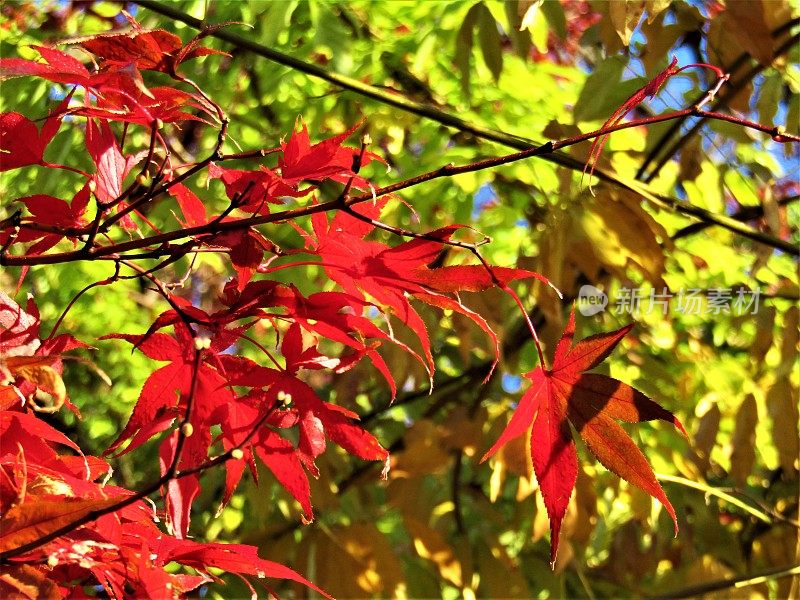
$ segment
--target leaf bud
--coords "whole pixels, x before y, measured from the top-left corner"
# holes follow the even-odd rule
[[[199,351],[210,348],[211,342],[210,338],[205,336],[201,336],[194,339],[194,345],[196,350]]]
[[[291,394],[282,390],[277,393],[277,401],[281,404],[283,408],[288,408],[292,402],[292,398]]]

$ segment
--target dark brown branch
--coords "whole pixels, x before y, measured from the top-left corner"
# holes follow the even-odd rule
[[[745,222],[753,220],[762,217],[764,213],[764,209],[762,205],[756,206],[745,206],[730,216],[735,220]],[[675,240],[690,236],[700,232],[711,226],[711,224],[706,222],[697,222],[682,228],[672,235],[671,239]],[[799,195],[782,198],[777,201],[778,206],[786,206],[800,199]]]
[[[104,258],[119,259],[122,253],[159,245],[163,246],[174,240],[215,234],[265,224],[285,221],[321,212],[342,209],[342,202],[338,198],[333,201],[267,215],[225,222],[216,222],[103,247],[83,248],[65,253],[30,256],[8,256],[0,253],[0,265],[11,266],[64,263],[79,260],[92,260]],[[711,118],[734,119],[737,124],[767,133],[777,138],[795,140],[798,136],[788,136],[784,133],[757,123],[691,107],[671,113],[623,123],[507,155],[458,166],[450,164],[412,178],[378,189],[373,192],[351,197],[346,201],[346,206],[367,201],[439,178],[496,167],[532,157],[552,154],[556,150],[620,130],[671,120],[686,114],[699,114]],[[663,207],[720,226],[753,240],[781,250],[795,256],[800,255],[800,250],[790,243],[753,229],[732,218],[665,197],[651,194],[634,184],[615,179],[619,185],[642,195],[649,200]],[[212,159],[208,158],[173,180],[154,190],[154,195],[195,173],[207,165]],[[163,255],[174,251],[163,247]],[[107,220],[101,229],[122,212]],[[221,139],[224,135],[224,126],[219,134]],[[596,172],[602,179],[607,177],[600,172]]]
[[[738,589],[747,586],[754,585],[768,581],[793,576],[800,575],[800,565],[789,566],[770,569],[739,577],[709,582],[684,588],[664,595],[651,597],[655,600],[697,597],[712,592],[734,588]]]

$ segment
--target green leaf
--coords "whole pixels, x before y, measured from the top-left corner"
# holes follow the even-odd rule
[[[470,58],[474,39],[474,35],[473,31],[478,19],[481,4],[477,3],[471,7],[467,13],[457,34],[456,43],[455,62],[461,75],[461,86],[464,93],[469,99],[470,95]]]
[[[772,73],[766,77],[761,86],[756,108],[757,108],[761,124],[768,125],[772,124],[783,93],[783,77],[778,73]]]
[[[515,51],[518,56],[524,60],[528,58],[531,45],[531,38],[530,33],[527,29],[520,31],[521,18],[517,10],[518,0],[505,0],[504,7],[508,24],[509,25],[508,34],[511,39]]]
[[[478,19],[480,48],[485,62],[491,73],[495,81],[498,81],[503,67],[502,44],[497,23],[493,15],[484,4],[480,4]]]
[[[546,1],[541,4],[540,9],[551,28],[560,39],[565,40],[567,36],[567,26],[566,19],[563,8],[559,2],[555,1]]]
[[[598,65],[595,71],[587,79],[575,105],[573,113],[574,122],[591,121],[605,119],[627,100],[630,96],[648,82],[643,78],[636,78],[620,82],[626,63],[625,59],[619,56],[615,56],[607,59]]]

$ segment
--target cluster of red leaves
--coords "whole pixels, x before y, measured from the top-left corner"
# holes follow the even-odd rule
[[[101,458],[84,455],[74,442],[39,418],[32,398],[38,393],[59,394],[61,353],[84,345],[67,335],[42,341],[38,338],[39,318],[31,301],[25,311],[3,293],[0,297],[0,365],[5,377],[0,392],[0,502],[0,553],[21,548],[96,511],[104,511],[132,496],[133,492],[104,482],[111,474],[110,466]],[[0,577],[0,594],[9,598],[83,598],[85,586],[102,586],[110,596],[161,598],[185,594],[216,578],[208,569],[217,568],[242,575],[294,580],[326,594],[289,568],[258,557],[254,546],[196,542],[177,538],[159,529],[154,508],[143,500],[138,500],[9,560]],[[164,570],[166,565],[173,562],[192,568],[192,574]]]
[[[533,271],[476,264],[438,266],[439,252],[463,226],[451,225],[392,247],[369,238],[378,225],[385,199],[350,206],[343,195],[333,218],[312,209],[310,231],[291,221],[306,242],[302,250],[284,251],[249,224],[289,198],[308,197],[323,180],[367,190],[359,169],[379,156],[342,145],[357,127],[313,145],[304,125],[276,148],[261,154],[277,154],[277,165],[245,171],[206,161],[208,178],[221,181],[231,205],[221,214],[208,214],[207,205],[177,178],[167,153],[149,190],[158,186],[178,204],[180,225],[198,230],[188,244],[228,254],[236,275],[218,297],[215,310],[205,311],[158,285],[169,306],[144,333],[105,336],[126,341],[153,360],[165,363],[147,377],[128,423],[107,452],[125,453],[159,437],[166,533],[153,525],[154,511],[139,498],[117,511],[112,508],[134,493],[96,481],[110,472],[103,459],[83,456],[72,442],[37,418],[31,398],[42,392],[70,407],[60,374],[60,355],[81,345],[67,335],[39,342],[38,318],[31,303],[25,312],[4,295],[0,347],[4,443],[0,553],[13,552],[12,569],[0,582],[19,593],[80,596],[84,585],[100,584],[116,598],[132,590],[144,596],[182,595],[209,580],[210,566],[241,574],[289,578],[314,587],[289,569],[258,558],[253,547],[187,541],[192,505],[200,491],[200,475],[208,467],[224,463],[227,473],[222,505],[229,501],[246,468],[257,478],[256,458],[302,507],[304,522],[314,520],[308,476],[320,476],[315,461],[331,442],[359,459],[388,462],[388,454],[375,437],[358,426],[357,414],[322,399],[307,382],[304,371],[345,372],[365,358],[384,376],[394,397],[397,386],[378,349],[394,343],[423,364],[433,379],[434,359],[427,329],[411,300],[467,316],[493,340],[496,364],[499,342],[486,321],[462,303],[457,294],[501,287],[523,306],[508,284],[521,279],[547,280]],[[95,56],[98,66],[92,71],[66,51],[36,47],[44,62],[0,58],[0,77],[33,75],[73,88],[40,127],[18,112],[1,114],[0,171],[28,167],[73,170],[86,181],[70,202],[44,194],[17,199],[25,211],[0,224],[0,245],[4,254],[46,259],[59,242],[88,243],[95,254],[117,249],[112,225],[156,239],[160,233],[137,208],[153,198],[134,196],[133,168],[145,157],[151,162],[155,148],[126,154],[124,137],[114,132],[113,123],[146,127],[155,146],[162,123],[201,119],[186,110],[222,120],[222,111],[199,89],[147,88],[140,71],[157,70],[188,86],[177,69],[185,60],[217,52],[199,46],[199,37],[184,46],[179,38],[162,30],[144,31],[131,19],[132,31],[71,41]],[[575,324],[572,318],[549,371],[539,367],[507,430],[486,456],[533,424],[533,461],[552,523],[553,558],[560,524],[575,481],[577,461],[568,423],[572,422],[604,465],[670,506],[642,455],[612,419],[632,421],[660,418],[679,424],[668,413],[625,384],[581,372],[597,365],[629,329],[582,341],[570,349]],[[86,119],[84,146],[95,167],[91,174],[43,158],[66,113]],[[298,288],[268,278],[275,270],[299,266],[297,254],[310,254],[340,290],[303,295]],[[376,324],[375,314],[408,328],[417,338],[413,349]],[[273,331],[281,361],[249,335],[259,328]],[[236,353],[243,342],[254,343],[272,363],[267,367]],[[162,569],[170,561],[194,568],[198,575],[170,575]],[[34,542],[56,532],[60,535],[38,545]]]

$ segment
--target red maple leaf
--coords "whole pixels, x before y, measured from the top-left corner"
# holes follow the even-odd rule
[[[361,239],[374,227],[345,213],[339,213],[328,226],[325,215],[315,215],[312,219],[317,244],[311,247],[322,259],[327,274],[349,294],[358,297],[371,297],[379,304],[386,307],[418,336],[431,374],[433,370],[433,362],[427,330],[421,318],[408,300],[409,295],[432,306],[455,311],[467,316],[491,338],[495,349],[495,364],[500,351],[497,337],[486,321],[455,298],[446,294],[462,291],[481,291],[496,285],[509,292],[507,284],[514,280],[531,277],[547,281],[543,276],[531,271],[474,265],[428,268],[440,253],[443,245],[461,225],[451,225],[429,233],[426,239],[414,239],[394,247],[389,247],[381,243]],[[380,209],[361,204],[355,209],[370,217]]]
[[[119,144],[108,123],[101,121],[99,125],[90,120],[87,126],[86,146],[92,159],[96,166],[96,173],[92,177],[95,187],[94,193],[101,204],[107,204],[119,198],[123,190],[123,181],[132,168],[146,155],[146,151],[127,157],[122,154]]]
[[[382,330],[363,314],[366,309],[376,309],[375,305],[349,294],[338,292],[318,292],[306,297],[294,286],[285,286],[273,281],[265,280],[249,282],[240,292],[235,280],[227,284],[221,299],[228,309],[214,318],[229,319],[233,316],[269,318],[270,314],[261,309],[273,307],[283,307],[287,315],[306,330],[342,344],[352,350],[353,354],[341,359],[329,359],[325,365],[338,373],[348,369],[365,356],[369,357],[374,366],[383,375],[390,387],[393,399],[396,394],[396,385],[388,367],[376,349],[382,341],[395,344],[419,360],[418,355],[408,346]]]
[[[42,46],[32,46],[42,57],[47,62],[43,63],[19,58],[0,58],[0,77],[7,78],[21,76],[37,76],[53,82],[71,85],[79,85],[86,88],[93,87],[102,82],[104,76],[97,78],[77,59],[59,50]]]
[[[24,585],[12,578],[0,580],[0,592],[9,597],[29,596],[34,582],[39,592],[51,590],[49,597],[60,597],[56,585],[69,586],[74,594],[83,587],[97,582],[113,597],[133,596],[157,598],[186,593],[210,581],[222,582],[208,570],[221,569],[239,575],[253,591],[252,585],[245,577],[289,579],[308,586],[326,597],[330,596],[288,567],[260,558],[255,547],[237,544],[203,543],[173,538],[158,529],[154,509],[141,500],[104,515],[26,553]],[[0,552],[11,551],[82,519],[94,510],[109,508],[132,493],[128,490],[95,481],[109,474],[110,465],[95,457],[82,455],[76,445],[62,434],[31,414],[0,410],[0,430],[4,443],[0,449],[0,473],[3,482],[0,491]],[[199,573],[190,575],[165,570],[165,566],[178,563]],[[56,452],[56,444],[67,446],[79,455],[73,456]]]
[[[168,193],[176,199],[184,218],[183,227],[193,227],[206,224],[208,220],[204,203],[188,188],[181,183],[171,185],[168,189]]]
[[[69,401],[61,376],[63,368],[61,354],[72,349],[89,347],[67,334],[63,334],[40,341],[39,336],[40,321],[38,309],[31,298],[24,310],[6,294],[0,290],[0,378],[0,408],[22,407],[33,398],[33,393],[39,388],[53,396],[54,403],[50,408],[55,410],[64,404],[79,417],[78,409]]]
[[[281,196],[299,196],[296,190],[288,185],[272,171],[261,165],[258,170],[250,171],[222,168],[211,162],[208,171],[210,179],[222,179],[228,197],[236,202],[236,208],[259,214],[269,214],[269,204],[282,204]]]
[[[11,112],[0,114],[0,172],[25,166],[33,165],[56,166],[44,162],[44,152],[60,128],[61,121],[71,98],[69,93],[44,121],[41,131],[36,127],[35,123],[19,113]]]
[[[179,36],[162,29],[144,30],[133,17],[124,13],[132,29],[126,32],[101,34],[69,40],[63,43],[77,43],[90,52],[101,58],[104,63],[123,67],[132,65],[141,70],[153,70],[173,74],[179,64],[187,60],[210,54],[229,55],[223,51],[199,46],[201,38],[211,32],[207,31],[193,39],[185,46]]]
[[[225,378],[215,367],[218,353],[231,345],[227,336],[215,336],[203,359],[195,369],[195,349],[193,339],[183,324],[175,324],[175,337],[162,333],[143,335],[112,334],[103,337],[124,339],[134,344],[149,358],[170,363],[153,372],[146,381],[126,427],[105,453],[114,452],[125,440],[132,439],[123,453],[129,452],[157,434],[167,430],[185,411],[189,394],[193,394],[193,409],[189,419],[194,433],[188,437],[181,454],[179,466],[183,469],[193,468],[205,461],[211,442],[210,427],[215,424],[212,419],[218,406],[235,401]],[[183,538],[188,530],[190,507],[200,488],[198,475],[191,475],[169,483],[166,495],[168,516],[176,536]],[[176,430],[161,444],[160,453],[163,471],[171,464],[175,455]]]
[[[313,520],[309,483],[303,467],[315,477],[320,475],[314,461],[326,448],[326,437],[354,456],[366,460],[387,461],[388,453],[373,436],[357,424],[358,416],[347,409],[321,400],[313,389],[296,376],[300,368],[323,369],[328,362],[337,362],[320,354],[314,345],[304,349],[299,325],[293,324],[285,335],[281,348],[286,361],[286,370],[266,368],[241,357],[219,356],[231,384],[266,389],[262,391],[256,389],[235,403],[220,407],[218,415],[214,420],[222,423],[222,439],[226,448],[241,447],[242,457],[226,461],[227,477],[223,504],[228,501],[247,464],[257,476],[253,457],[257,456],[273,473],[278,481],[302,506],[306,522]],[[297,426],[298,430],[296,447],[273,429],[283,429]],[[264,417],[264,411],[268,411],[264,426],[256,428]]]
[[[95,105],[88,105],[70,109],[71,114],[113,121],[136,123],[150,128],[157,119],[167,123],[191,120],[207,123],[209,122],[184,110],[185,109],[200,110],[210,114],[209,107],[201,101],[198,95],[169,87],[146,88],[137,73],[123,71],[109,74],[97,96]]]
[[[683,426],[675,416],[637,390],[613,378],[597,374],[583,373],[601,363],[632,328],[633,323],[613,332],[595,335],[573,344],[575,323],[574,310],[557,346],[552,369],[539,367],[524,375],[532,381],[503,433],[481,460],[485,461],[503,445],[526,432],[531,427],[531,454],[533,465],[550,521],[551,537],[551,566],[555,563],[561,526],[577,477],[578,464],[576,448],[570,428],[570,422],[595,456],[607,468],[660,501],[673,519],[676,532],[678,527],[675,511],[664,493],[645,457],[615,419],[630,423],[659,419],[673,424],[686,436]]]
[[[329,179],[343,183],[354,177],[353,185],[360,188],[368,187],[366,180],[357,176],[356,172],[363,166],[374,160],[385,161],[374,153],[365,152],[358,165],[354,162],[361,156],[361,149],[342,147],[342,143],[362,124],[358,123],[347,131],[312,145],[310,141],[307,127],[304,123],[300,130],[295,129],[287,142],[281,144],[283,155],[279,160],[282,181],[295,186],[305,179],[314,181]]]
[[[80,86],[92,92],[85,97],[85,106],[70,109],[70,113],[103,119],[136,123],[150,127],[158,119],[166,123],[187,120],[204,120],[182,109],[201,110],[211,114],[209,105],[200,94],[187,92],[169,87],[146,88],[138,67],[139,61],[129,56],[130,61],[120,60],[104,61],[100,72],[91,72],[76,58],[59,50],[41,46],[33,46],[47,62],[40,62],[18,58],[0,58],[0,78],[23,76],[35,76],[57,83]],[[102,43],[112,47],[121,43],[122,38],[134,43],[123,34],[111,34],[120,38],[114,41],[107,40]],[[181,53],[179,51],[173,58],[163,54],[166,60],[174,62]]]
[[[81,227],[85,224],[83,217],[89,202],[90,193],[88,184],[82,187],[69,203],[62,199],[40,194],[19,199],[18,202],[24,204],[33,217],[33,222],[61,227]],[[31,229],[23,228],[13,243],[23,243],[39,240],[27,249],[26,254],[33,256],[42,254],[60,242],[66,236],[58,233],[46,233]],[[18,291],[28,272],[30,267],[26,265],[22,267],[17,287]]]

